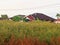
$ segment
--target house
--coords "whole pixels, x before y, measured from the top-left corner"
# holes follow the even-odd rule
[[[45,21],[49,21],[54,22],[55,19],[44,14],[40,13],[34,13],[29,15],[32,15],[35,19],[36,21],[38,17],[39,20]]]
[[[60,23],[60,19],[57,19],[53,22],[56,23]]]
[[[34,19],[36,18],[31,15],[27,15],[29,16],[26,16],[26,20],[27,19],[30,21],[36,20]]]

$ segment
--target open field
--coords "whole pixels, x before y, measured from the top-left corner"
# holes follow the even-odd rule
[[[37,20],[37,21],[32,21],[32,22],[14,22],[14,21],[2,20],[2,21],[0,21],[0,45],[60,45],[59,41],[60,42],[60,24],[50,23],[51,22],[39,21]],[[30,42],[28,43],[28,40],[30,40]],[[25,41],[25,43],[23,43]],[[16,41],[18,41],[16,42]],[[14,43],[15,42],[15,43]],[[13,43],[14,43],[14,44]],[[16,44],[15,44],[16,43]],[[19,43],[20,43],[20,44]],[[21,44],[22,43],[22,44]],[[26,43],[26,44],[25,43]],[[35,44],[36,43],[36,44]]]

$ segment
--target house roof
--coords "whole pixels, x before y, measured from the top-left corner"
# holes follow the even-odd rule
[[[30,16],[26,16],[31,20],[35,20],[35,19],[32,15],[28,15]]]
[[[30,15],[26,17],[30,18],[28,19],[35,20],[35,18],[31,15]]]
[[[37,18],[41,20],[52,21],[56,20],[55,19],[44,14],[40,13],[32,13],[34,14],[30,14],[34,17],[35,17],[36,20]]]

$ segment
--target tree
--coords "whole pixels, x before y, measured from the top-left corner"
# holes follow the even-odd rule
[[[8,18],[7,14],[3,14],[5,15],[1,15],[1,18],[4,19],[8,19]]]
[[[21,17],[17,16],[15,16],[11,19],[14,21],[20,21],[21,19]]]
[[[57,17],[58,20],[60,18],[60,14],[57,13],[56,17]]]
[[[28,22],[30,20],[25,18],[27,17],[23,18],[24,23],[25,22]]]

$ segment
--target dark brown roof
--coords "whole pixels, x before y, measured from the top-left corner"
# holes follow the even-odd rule
[[[41,20],[50,21],[54,21],[55,19],[44,14],[40,13],[34,13],[32,14],[31,15],[36,18],[35,19],[39,18],[37,19]]]

